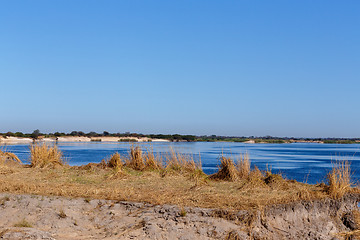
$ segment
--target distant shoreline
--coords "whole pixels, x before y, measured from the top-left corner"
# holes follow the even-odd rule
[[[36,140],[32,138],[28,137],[1,136],[0,136],[0,144],[28,144],[36,142],[38,143],[45,142],[51,143],[54,142],[64,143],[65,142],[102,142],[106,143],[127,142],[141,143],[150,142],[240,142],[250,144],[268,144],[301,143],[338,144],[360,144],[360,140],[315,140],[281,139],[249,139],[245,138],[240,140],[238,139],[231,139],[231,138],[211,140],[202,140],[202,139],[191,141],[178,140],[172,141],[168,139],[164,139],[144,137],[125,137],[103,136],[94,137],[84,136],[71,136],[49,137],[39,136]]]

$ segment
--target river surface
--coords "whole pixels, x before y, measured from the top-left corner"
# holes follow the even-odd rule
[[[360,144],[329,144],[307,143],[275,144],[254,144],[240,143],[218,142],[189,142],[184,143],[156,142],[150,143],[138,143],[144,149],[151,149],[156,153],[163,155],[167,154],[171,147],[176,151],[182,153],[192,154],[195,159],[199,159],[200,155],[204,173],[211,174],[216,172],[220,163],[219,157],[223,154],[234,158],[238,158],[240,154],[248,153],[250,157],[252,167],[256,166],[261,170],[271,169],[275,173],[280,173],[287,178],[309,183],[313,184],[322,182],[326,182],[326,174],[332,169],[333,163],[339,160],[347,160],[351,163],[352,177],[355,182],[360,181]],[[82,165],[91,162],[97,163],[116,152],[127,156],[132,143],[109,143],[87,142],[85,143],[57,143],[58,147],[63,153],[67,162],[71,165]],[[12,152],[19,156],[22,161],[28,162],[29,158],[29,145],[20,145],[14,145],[0,146],[0,149]]]

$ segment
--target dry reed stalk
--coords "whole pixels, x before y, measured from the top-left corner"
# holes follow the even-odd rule
[[[166,169],[169,170],[182,173],[193,173],[197,171],[202,171],[201,162],[195,162],[195,161],[191,155],[185,154],[184,154],[177,152],[172,148],[170,148],[170,153],[166,158]]]
[[[221,162],[221,164],[218,172],[210,176],[210,178],[221,180],[233,181],[237,181],[239,178],[238,172],[236,168],[233,160],[229,157],[221,156],[220,160]]]
[[[132,145],[130,149],[129,160],[127,164],[128,166],[129,167],[135,170],[140,170],[140,171],[144,169],[145,165],[141,148],[138,146],[135,147],[133,146]]]
[[[153,150],[149,150],[144,154],[145,164],[145,169],[148,170],[159,170],[163,169],[163,166],[161,161],[161,157],[159,155],[155,156]]]
[[[350,165],[348,161],[344,160],[345,161],[339,161],[335,163],[330,173],[329,172],[327,176],[328,182],[328,193],[331,197],[336,198],[340,198],[351,189],[351,176]]]
[[[46,144],[36,145],[38,144],[34,144],[30,146],[30,158],[31,162],[30,166],[36,168],[43,168],[50,167],[63,166],[64,164],[62,152],[55,146],[47,146]]]
[[[248,178],[251,171],[250,167],[251,165],[249,157],[250,156],[246,153],[247,154],[242,154],[240,155],[240,159],[237,161],[236,168],[238,172],[239,177],[243,179],[247,179]]]

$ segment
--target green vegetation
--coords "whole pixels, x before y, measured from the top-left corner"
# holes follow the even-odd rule
[[[14,132],[0,133],[0,136],[5,138],[10,137],[24,137],[36,139],[53,137],[55,138],[59,137],[74,136],[89,137],[94,138],[90,141],[102,141],[96,137],[118,137],[120,142],[137,142],[139,138],[148,138],[150,142],[153,139],[162,139],[174,142],[248,142],[248,141],[256,143],[272,143],[277,144],[297,142],[316,142],[330,144],[351,144],[360,143],[360,138],[310,138],[278,137],[268,136],[258,137],[252,136],[248,137],[207,135],[200,136],[175,134],[143,134],[126,132],[124,133],[112,133],[105,131],[102,133],[97,133],[93,131],[86,133],[82,131],[72,131],[69,133],[58,132],[52,133],[42,133],[38,130],[36,130],[31,133]]]

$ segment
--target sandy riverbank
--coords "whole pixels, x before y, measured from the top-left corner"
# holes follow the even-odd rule
[[[63,136],[65,137],[49,138],[41,138],[35,141],[38,142],[90,142],[119,142],[123,141],[140,142],[169,142],[169,140],[161,139],[154,139],[143,137],[145,138],[127,137],[92,137],[70,136]],[[9,137],[3,138],[5,137],[0,136],[0,144],[28,144],[33,142],[33,139],[29,138]]]
[[[349,195],[341,200],[333,200],[327,199],[315,201],[308,201],[272,206],[260,211],[240,211],[232,212],[224,210],[197,208],[181,208],[170,205],[154,205],[143,203],[78,198],[74,199],[52,196],[48,197],[36,195],[20,195],[5,193],[0,193],[0,235],[1,239],[139,239],[180,239],[184,240],[203,239],[315,239],[323,240],[341,239],[341,233],[351,231],[356,227],[353,221],[354,213],[359,196]]]

